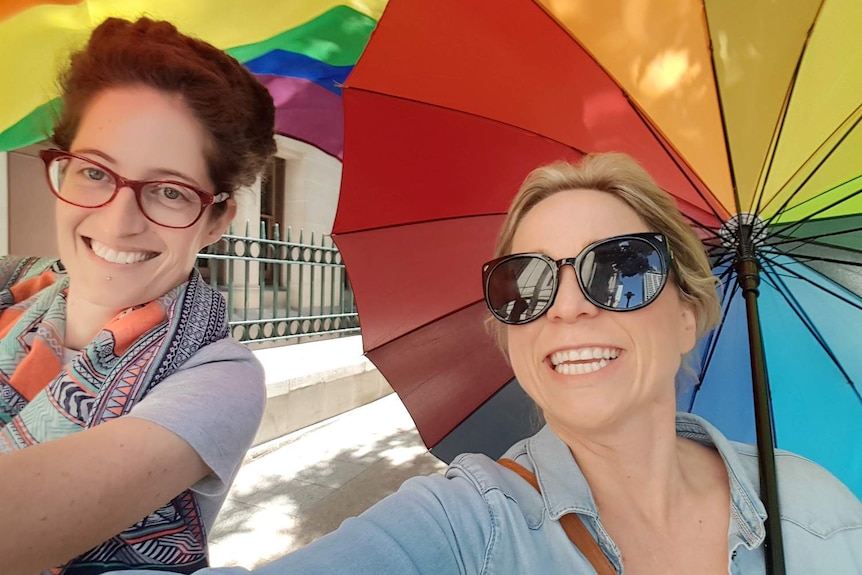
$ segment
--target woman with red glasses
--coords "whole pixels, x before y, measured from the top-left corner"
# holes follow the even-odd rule
[[[63,108],[52,135],[57,149],[42,152],[50,188],[55,196],[59,260],[16,257],[0,258],[0,556],[0,573],[97,573],[131,567],[151,567],[186,572],[206,566],[206,537],[262,417],[265,396],[262,368],[249,350],[229,337],[225,301],[193,269],[198,251],[221,238],[236,211],[235,192],[253,183],[274,152],[274,106],[266,89],[234,59],[208,44],[184,35],[167,22],[109,19],[94,30],[88,44],[74,55],[62,79]]]
[[[556,164],[537,169],[528,176],[508,212],[493,259],[483,266],[483,283],[492,329],[520,384],[541,409],[547,425],[535,435],[512,446],[499,463],[473,453],[457,457],[444,475],[410,479],[399,491],[309,546],[254,571],[256,575],[296,574],[487,575],[493,574],[764,575],[765,508],[760,500],[756,449],[730,441],[701,417],[676,413],[676,377],[697,340],[716,325],[720,313],[716,284],[703,248],[671,200],[633,160],[619,154],[587,156],[580,165]],[[776,456],[782,499],[782,522],[787,574],[862,573],[862,503],[824,468],[780,450]]]

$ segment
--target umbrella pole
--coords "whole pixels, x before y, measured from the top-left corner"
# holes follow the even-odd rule
[[[752,237],[754,230],[752,225],[744,224],[739,226],[738,258],[736,264],[738,279],[745,300],[749,335],[756,431],[760,477],[761,495],[767,514],[765,547],[766,571],[772,575],[785,575],[785,567],[778,497],[777,474],[775,465],[771,402],[769,392],[768,378],[757,299],[759,295],[759,266],[756,259]]]

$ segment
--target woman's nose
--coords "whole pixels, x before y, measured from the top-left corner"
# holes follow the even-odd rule
[[[549,319],[560,321],[574,321],[583,316],[587,317],[596,315],[599,309],[585,297],[577,279],[574,269],[569,265],[564,265],[560,271],[558,277],[559,284],[553,304],[548,311]]]
[[[131,187],[125,186],[119,189],[110,203],[98,209],[102,225],[111,232],[126,235],[143,231],[147,226],[148,221],[141,211],[134,191]]]

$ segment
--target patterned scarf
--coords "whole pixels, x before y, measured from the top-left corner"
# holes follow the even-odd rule
[[[125,414],[154,387],[170,375],[203,346],[229,336],[224,298],[210,288],[195,269],[188,281],[152,302],[120,312],[68,365],[62,365],[66,302],[69,279],[58,260],[32,258],[0,257],[0,455],[86,429]],[[188,574],[207,565],[205,532],[195,495],[188,490],[135,525],[53,572],[66,575],[88,575],[121,568],[156,568]]]

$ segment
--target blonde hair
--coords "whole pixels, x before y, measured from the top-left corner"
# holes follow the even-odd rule
[[[623,201],[637,213],[651,230],[665,235],[673,257],[672,276],[682,300],[694,308],[696,320],[696,334],[699,339],[718,324],[720,316],[720,300],[717,290],[717,280],[713,274],[703,245],[683,218],[672,197],[658,186],[646,171],[630,156],[618,152],[586,155],[578,164],[558,162],[535,169],[526,178],[510,206],[497,241],[494,254],[495,258],[511,253],[514,235],[526,214],[540,202],[559,192],[576,189],[589,189],[608,193]],[[507,356],[506,326],[489,316],[486,325],[502,351]]]

